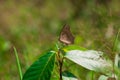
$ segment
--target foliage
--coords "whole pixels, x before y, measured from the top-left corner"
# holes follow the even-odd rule
[[[52,52],[48,52],[43,56],[41,57],[35,62],[33,64],[27,71],[24,75],[22,80],[50,80],[51,75],[54,67],[55,57],[55,52],[50,51]]]
[[[48,53],[45,54],[41,57],[35,62],[32,65],[26,72],[23,77],[23,80],[50,80],[51,74],[53,72],[53,68],[55,60],[55,54],[56,56],[56,61],[57,59],[56,63],[58,70],[59,76],[55,75],[53,75],[58,77],[57,80],[59,79],[60,80],[78,80],[77,77],[73,76],[75,75],[73,74],[68,71],[62,71],[61,73],[61,68],[64,69],[62,68],[64,67],[59,67],[64,65],[64,59],[66,59],[70,60],[87,69],[90,71],[92,70],[93,71],[97,73],[101,73],[109,77],[100,76],[99,80],[102,80],[104,78],[106,80],[111,77],[112,79],[112,75],[110,74],[114,74],[112,72],[112,65],[113,63],[106,60],[105,59],[102,53],[103,52],[92,50],[80,50],[80,47],[77,51],[77,47],[76,50],[64,51],[64,50],[65,48],[62,49],[63,50],[62,52],[58,50],[57,54],[53,53],[53,51],[50,53],[52,54]],[[74,48],[69,46],[69,50],[71,48],[75,49],[75,46]],[[94,79],[95,78],[91,79],[94,80]],[[62,77],[61,75],[62,73]],[[67,49],[67,46],[66,48]],[[64,52],[64,55],[63,53]]]
[[[75,50],[79,50],[83,52],[87,50],[92,50],[99,51],[103,52],[103,58],[108,61],[112,61],[114,64],[115,72],[119,80],[120,74],[119,70],[120,66],[119,54],[118,54],[120,50],[120,36],[117,35],[119,39],[115,40],[114,40],[119,28],[120,28],[120,15],[119,17],[120,8],[119,10],[120,4],[119,6],[120,1],[118,0],[29,0],[31,1],[23,0],[0,0],[0,54],[0,80],[18,80],[19,78],[18,70],[16,64],[16,59],[14,54],[13,46],[15,46],[17,50],[17,54],[18,54],[22,70],[23,73],[27,72],[26,71],[34,61],[39,58],[39,55],[43,55],[43,52],[48,50],[49,49],[54,47],[55,42],[57,42],[58,35],[62,25],[64,25],[64,23],[68,23],[71,27],[71,31],[72,31],[75,37],[75,44],[73,45],[67,46],[62,48],[64,54],[69,51]],[[63,70],[63,71],[66,70],[75,75],[78,79],[85,80],[90,80],[93,78],[97,80],[101,74],[101,73],[89,70],[84,67],[83,67],[66,58],[64,61]],[[53,74],[57,74],[58,73],[57,69],[53,69],[54,73],[50,76],[52,78],[56,77]],[[114,41],[115,43],[114,51],[111,49],[113,49]],[[55,62],[54,68],[58,67]],[[77,47],[73,46],[77,44]],[[110,78],[111,76],[113,74],[110,74]],[[108,77],[109,73],[107,76],[105,75],[107,77]]]

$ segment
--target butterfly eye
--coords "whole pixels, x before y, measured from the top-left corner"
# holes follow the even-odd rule
[[[74,42],[74,37],[71,32],[70,29],[69,25],[64,25],[60,33],[59,41],[67,45],[75,43]]]

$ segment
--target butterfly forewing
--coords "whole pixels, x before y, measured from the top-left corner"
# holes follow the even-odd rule
[[[68,45],[69,44],[73,44],[74,42],[74,37],[71,32],[70,29],[69,25],[64,25],[62,30],[61,31],[59,39],[59,41],[63,43]]]

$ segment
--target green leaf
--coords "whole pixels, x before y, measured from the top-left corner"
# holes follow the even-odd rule
[[[101,75],[98,80],[107,80],[109,78],[107,76]]]
[[[116,54],[115,57],[115,63],[116,67],[120,69],[120,54]]]
[[[55,52],[51,51],[42,56],[30,66],[30,67],[26,72],[23,77],[23,80],[50,80],[51,74],[53,70],[54,66],[55,58]]]
[[[94,70],[93,71],[105,73],[112,72],[112,64],[108,61],[106,60],[102,57],[103,53],[99,51],[90,50],[84,51],[76,50],[72,50],[68,52],[67,52],[65,56],[66,58],[78,64],[79,65],[80,65],[90,70]]]
[[[75,49],[79,50],[83,50],[82,51],[88,50],[84,48],[79,46],[73,45],[68,45],[70,46],[66,46],[61,49],[64,50],[66,52],[70,51],[71,50],[77,50]]]
[[[59,80],[60,74],[59,76],[58,67],[57,63],[55,63],[56,65],[54,67],[52,75],[50,80]]]
[[[111,77],[103,75],[101,75],[98,80],[118,80],[116,76],[115,77]]]
[[[62,74],[62,79],[65,80],[78,80],[73,74],[67,71],[64,71]]]

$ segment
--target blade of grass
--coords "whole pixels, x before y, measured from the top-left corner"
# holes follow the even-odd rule
[[[114,52],[116,44],[117,44],[118,38],[120,33],[120,29],[119,29],[116,36],[113,44],[113,48],[112,51]]]
[[[21,80],[22,80],[22,72],[19,59],[17,51],[15,47],[14,48],[13,46],[15,55],[18,68],[20,79]]]
[[[118,31],[113,44],[112,52],[114,53],[115,49],[118,39],[120,31],[120,29],[118,29]],[[113,64],[113,73],[115,73],[114,65],[114,61]],[[115,79],[115,74],[113,75],[114,77]]]

